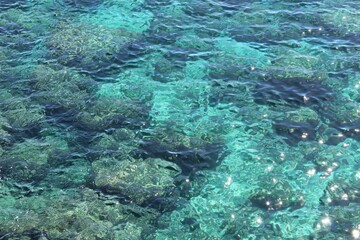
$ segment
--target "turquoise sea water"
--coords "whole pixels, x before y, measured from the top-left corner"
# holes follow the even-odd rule
[[[74,239],[78,240],[197,239],[270,239],[360,239],[360,1],[353,0],[115,0],[0,0],[0,240],[57,240]]]

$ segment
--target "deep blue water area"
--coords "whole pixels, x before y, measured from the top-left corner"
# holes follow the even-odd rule
[[[0,240],[100,240],[108,240],[243,239],[247,240],[306,239],[360,239],[360,2],[354,0],[102,0],[0,0]]]

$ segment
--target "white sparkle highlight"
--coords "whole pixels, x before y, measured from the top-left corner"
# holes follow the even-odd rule
[[[316,173],[316,169],[309,169],[307,172],[308,175],[315,175]]]
[[[360,231],[357,229],[353,229],[352,232],[352,237],[355,239],[359,239],[360,237]]]
[[[328,217],[326,217],[322,219],[321,222],[323,225],[331,225],[331,219]]]

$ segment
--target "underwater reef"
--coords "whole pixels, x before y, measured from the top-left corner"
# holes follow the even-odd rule
[[[338,0],[307,1],[285,0],[186,0],[182,1],[168,0],[54,0],[0,0],[0,240],[43,240],[50,239],[103,240],[248,239],[360,239],[360,233],[360,31],[360,5],[356,1]]]

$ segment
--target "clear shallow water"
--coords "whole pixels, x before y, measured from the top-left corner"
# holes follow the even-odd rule
[[[358,2],[341,0],[305,1],[210,0],[202,1],[142,0],[136,1],[108,0],[0,1],[0,239],[358,239],[360,234],[360,172],[359,168],[360,100],[359,49],[360,19]]]

